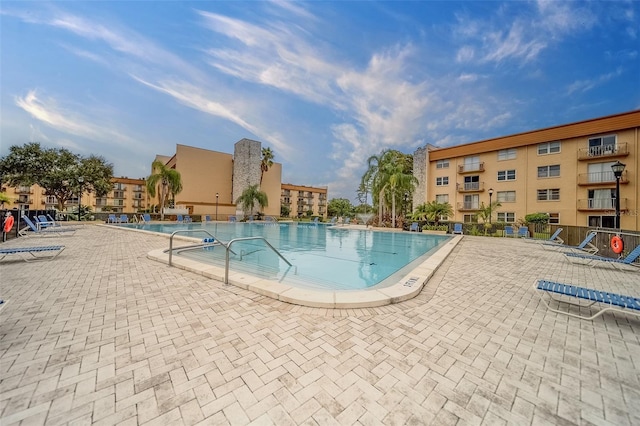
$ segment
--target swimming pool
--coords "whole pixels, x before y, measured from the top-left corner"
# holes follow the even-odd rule
[[[452,237],[448,236],[401,232],[383,232],[366,229],[348,229],[343,227],[294,223],[252,223],[137,224],[121,225],[132,228],[168,234],[178,230],[205,230],[221,241],[227,242],[235,238],[262,236],[295,266],[290,267],[261,241],[237,241],[231,248],[235,254],[230,254],[230,271],[242,271],[263,278],[315,290],[356,290],[389,285],[416,263],[424,260]],[[176,250],[175,255],[206,264],[224,267],[225,251],[223,247]],[[189,236],[200,238],[207,237],[205,233],[190,233]]]

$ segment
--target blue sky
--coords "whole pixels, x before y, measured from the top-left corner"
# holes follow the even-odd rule
[[[329,198],[345,197],[355,201],[355,192],[368,157],[388,147],[409,153],[426,144],[449,146],[638,109],[640,104],[640,2],[496,1],[329,2],[235,1],[213,2],[19,2],[3,1],[0,5],[0,155],[6,155],[8,147],[36,140],[46,146],[65,147],[81,155],[98,154],[112,162],[116,176],[146,177],[155,154],[173,155],[176,143],[231,153],[235,142],[245,137],[258,140],[275,152],[275,161],[283,163],[283,182],[329,187]]]

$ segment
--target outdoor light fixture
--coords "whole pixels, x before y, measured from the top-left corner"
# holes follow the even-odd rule
[[[219,193],[216,193],[216,210],[215,219],[217,222],[218,218],[218,205]]]
[[[492,217],[491,219],[492,213],[492,201],[493,189],[491,188],[490,187],[488,191],[489,197],[489,221],[490,225],[491,223]]]
[[[81,176],[77,178],[79,185],[78,204],[78,219],[80,222],[81,218],[81,207],[82,189],[84,178]]]
[[[625,168],[627,166],[619,161],[611,166],[613,172],[616,179],[616,190],[615,207],[616,213],[615,228],[620,229],[620,179]]]

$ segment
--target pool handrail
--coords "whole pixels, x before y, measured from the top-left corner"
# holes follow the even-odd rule
[[[228,246],[229,243],[226,244],[213,235],[207,231],[203,229],[192,229],[188,230],[179,230],[172,232],[170,237],[169,256],[169,266],[172,266],[173,241],[174,235],[181,233],[185,233],[202,232],[212,237],[215,241],[224,246],[227,251],[227,259],[228,257],[228,251],[230,250]],[[183,246],[179,248],[184,248]]]
[[[290,267],[293,266],[285,257],[262,236],[253,236],[249,237],[242,237],[233,239],[228,242],[225,246],[226,250],[225,265],[225,274],[224,283],[228,285],[229,265],[230,262],[229,257],[229,251],[231,251],[231,245],[235,242],[239,241],[256,240],[263,240],[267,246],[273,250],[277,255],[287,263]]]

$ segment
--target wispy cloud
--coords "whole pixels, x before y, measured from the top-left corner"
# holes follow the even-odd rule
[[[603,74],[595,78],[576,81],[570,85],[567,89],[567,95],[575,94],[573,93],[578,92],[586,92],[606,83],[607,82],[623,74],[623,69],[619,67],[616,70],[609,73]]]
[[[15,101],[16,105],[38,120],[46,124],[52,128],[62,132],[95,141],[108,141],[115,144],[126,145],[137,142],[135,140],[124,134],[110,127],[100,126],[94,123],[97,120],[82,116],[74,110],[69,109],[65,109],[59,106],[55,99],[50,98],[44,99],[40,98],[36,90],[30,90],[24,97],[15,97]]]

